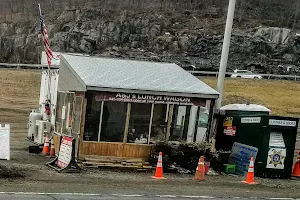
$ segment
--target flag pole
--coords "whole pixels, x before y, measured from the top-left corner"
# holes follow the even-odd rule
[[[48,63],[47,67],[48,65],[48,73],[47,73],[49,78],[48,81],[48,90],[46,98],[46,101],[44,103],[46,106],[47,102],[48,102],[50,110],[51,110],[51,104],[52,106],[51,97],[51,73],[50,66]],[[44,18],[43,17],[42,10],[41,11],[41,6],[39,3],[38,5],[40,17]],[[46,56],[47,56],[47,52],[46,52],[47,50],[45,49]],[[51,116],[50,114],[50,119],[47,120],[51,121]],[[42,33],[43,36],[43,29],[41,29]],[[42,26],[45,26],[45,24],[42,24]]]
[[[42,13],[40,4],[38,4],[38,5],[40,16],[42,16]]]
[[[40,4],[38,4],[38,7],[40,16],[42,16],[42,13]],[[42,69],[43,71],[43,67],[44,67],[42,64]],[[41,56],[41,60],[42,62],[42,58]]]
[[[233,23],[235,8],[236,0],[229,0],[229,2],[227,18],[225,29],[223,45],[222,50],[220,65],[218,79],[217,86],[217,90],[220,94],[220,95],[216,102],[216,108],[219,109],[220,109],[222,101],[224,86],[224,82],[227,65],[228,59],[230,42],[231,38],[232,27]]]

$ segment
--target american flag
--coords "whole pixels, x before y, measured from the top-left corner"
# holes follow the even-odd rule
[[[51,65],[51,63],[53,56],[52,49],[51,51],[48,35],[44,21],[42,12],[41,11],[40,5],[39,4],[40,14],[40,21],[42,37],[45,51],[47,56],[48,67],[52,66]]]

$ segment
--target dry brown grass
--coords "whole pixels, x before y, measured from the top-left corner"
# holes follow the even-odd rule
[[[30,111],[34,109],[38,108],[39,95],[40,85],[41,72],[28,71],[16,70],[10,70],[4,69],[0,71],[0,123],[9,123],[11,126],[11,148],[15,149],[28,147],[28,143],[24,139],[27,134],[27,124]]]
[[[16,123],[23,122],[28,120],[28,115],[31,109],[34,109],[38,107],[39,95],[40,81],[41,73],[32,71],[10,70],[0,70],[0,121],[7,123]]]
[[[287,116],[300,117],[300,83],[295,81],[275,80],[258,80],[236,79],[231,79],[229,78],[225,80],[225,83],[223,105],[234,103],[244,103],[249,102],[263,105],[270,109],[271,109],[271,114],[276,115]],[[218,79],[209,77],[202,77],[200,79],[215,89],[217,80]]]
[[[224,87],[225,94],[223,102],[223,106],[230,103],[245,103],[248,101],[251,103],[255,103],[263,105],[271,109],[273,114],[287,116],[300,117],[300,83],[292,81],[272,80],[258,80],[236,79],[231,79],[229,78],[225,80],[225,89]],[[19,123],[24,123],[28,119],[28,115],[31,109],[37,108],[39,99],[40,77],[40,72],[13,70],[0,70],[0,122]],[[206,77],[202,77],[201,80],[213,87],[216,88],[216,78]]]

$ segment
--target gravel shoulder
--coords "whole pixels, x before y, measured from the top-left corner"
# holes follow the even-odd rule
[[[166,180],[153,180],[151,177],[153,173],[94,169],[84,169],[79,173],[72,174],[58,173],[44,165],[49,159],[40,155],[32,155],[24,151],[18,150],[17,155],[22,155],[23,151],[23,157],[29,157],[28,163],[19,163],[17,158],[9,162],[4,161],[0,163],[12,169],[16,169],[24,174],[25,177],[18,178],[0,179],[0,191],[5,192],[37,192],[60,193],[75,193],[112,194],[130,194],[153,195],[195,195],[223,197],[290,197],[295,198],[300,197],[300,180],[287,180],[255,179],[262,184],[253,186],[245,185],[239,182],[245,178],[238,176],[223,175],[217,176],[206,176],[207,180],[200,182],[193,181],[193,175],[165,174]]]

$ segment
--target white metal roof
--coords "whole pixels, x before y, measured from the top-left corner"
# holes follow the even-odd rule
[[[217,98],[219,93],[194,76],[175,64],[169,63],[163,63],[142,61],[117,59],[111,58],[95,57],[64,54],[63,53],[62,58],[84,83],[86,87],[109,88],[133,90],[146,91],[150,91],[189,94],[196,94],[197,96],[208,95],[212,98]]]
[[[258,111],[270,112],[271,110],[261,105],[253,104],[230,104],[225,106],[224,106],[219,109],[224,110],[229,110],[246,111],[255,111],[260,112]]]

